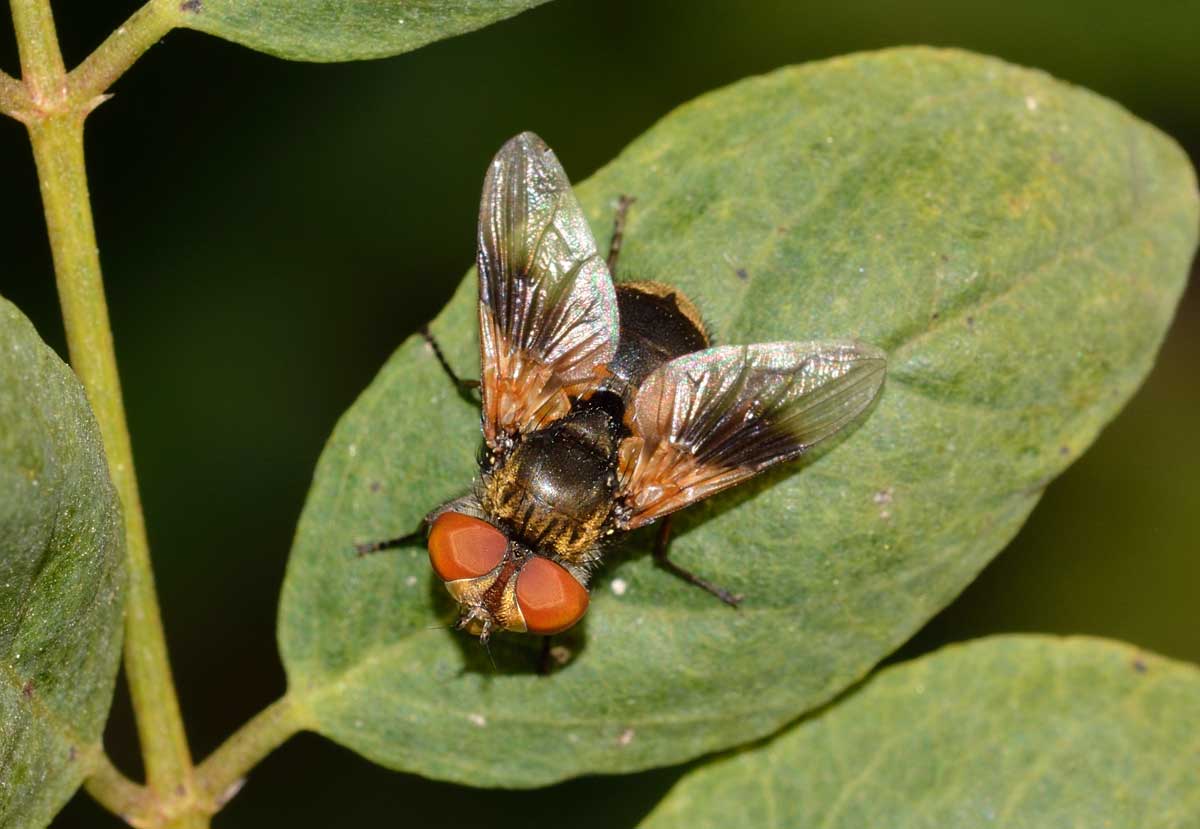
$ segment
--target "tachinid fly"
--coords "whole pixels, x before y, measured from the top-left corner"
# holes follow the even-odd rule
[[[485,640],[497,629],[550,635],[574,626],[588,609],[588,579],[607,544],[629,531],[664,518],[654,556],[657,564],[735,606],[741,598],[678,566],[667,557],[670,514],[799,455],[853,421],[881,391],[887,360],[880,349],[850,341],[790,342],[712,347],[695,305],[675,289],[656,282],[612,282],[627,200],[621,201],[608,260],[602,258],[560,163],[540,138],[528,131],[506,142],[492,162],[485,178],[478,225],[479,328],[482,375],[479,383],[457,380],[431,336],[425,333],[447,373],[462,386],[479,386],[482,408],[481,474],[472,492],[431,511],[416,534],[358,547],[362,553],[399,545],[426,534],[432,566],[460,607],[459,626]]]

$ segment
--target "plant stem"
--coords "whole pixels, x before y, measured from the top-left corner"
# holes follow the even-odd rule
[[[68,76],[69,94],[72,100],[82,103],[96,100],[143,54],[176,26],[178,3],[173,6],[157,0],[149,0],[117,29]]]
[[[125,665],[140,737],[149,788],[161,796],[184,797],[191,788],[192,764],[171,676],[150,563],[147,540],[102,283],[87,186],[83,152],[83,113],[63,113],[30,123],[29,128],[40,182],[72,367],[86,390],[102,434],[110,473],[121,499],[125,521],[128,573],[128,589],[124,647]]]
[[[303,709],[286,695],[256,715],[232,735],[196,768],[197,797],[211,804],[212,811],[218,811],[239,788],[246,773],[287,739],[306,727]]]
[[[149,557],[148,545],[104,292],[87,183],[83,144],[83,121],[113,82],[175,25],[175,11],[168,0],[149,0],[68,77],[57,41],[49,0],[10,0],[22,65],[23,83],[0,72],[0,111],[27,123],[36,163],[72,366],[84,387],[101,431],[110,473],[123,505],[129,579],[124,647],[125,663],[148,781],[142,787],[125,778],[101,751],[84,786],[96,800],[134,826],[170,829],[205,829],[209,818],[236,791],[248,770],[306,724],[301,708],[286,696],[264,709],[224,743],[197,770],[193,766],[171,675]]]
[[[42,108],[52,108],[66,98],[66,71],[58,44],[54,21],[48,0],[11,0],[11,12],[18,45],[23,79],[35,104]]]
[[[37,168],[72,367],[85,389],[101,431],[110,474],[121,499],[125,523],[129,582],[125,631],[125,662],[147,775],[147,786],[153,796],[189,800],[192,789],[192,763],[172,682],[150,563],[145,529],[104,293],[88,192],[83,147],[83,124],[88,105],[68,106],[65,71],[47,0],[10,0],[25,82],[38,113],[27,122]],[[173,825],[206,825],[205,817],[190,814]]]
[[[108,757],[101,751],[91,775],[84,782],[85,788],[93,798],[111,812],[131,825],[138,825],[142,823],[138,818],[150,809],[148,789],[130,781],[115,768]]]
[[[14,117],[21,118],[24,111],[28,109],[30,104],[26,88],[20,83],[3,72],[0,72],[0,112]]]
[[[148,788],[161,795],[182,796],[191,788],[192,765],[170,672],[149,557],[145,526],[138,491],[102,283],[84,166],[82,113],[65,113],[30,123],[29,129],[39,176],[72,367],[86,390],[102,434],[110,474],[120,496],[125,520],[128,570],[128,592],[125,631],[125,664],[145,763]]]

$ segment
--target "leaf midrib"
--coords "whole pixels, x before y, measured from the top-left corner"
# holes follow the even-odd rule
[[[934,322],[891,347],[889,353],[901,364],[905,361],[900,355],[906,349],[914,348],[920,341],[952,324],[986,310],[1027,285],[1046,269],[1072,258],[1093,254],[1098,246],[1125,232],[1139,228],[1145,224],[1151,224],[1163,214],[1180,210],[1186,203],[1195,201],[1196,193],[1183,189],[1172,199],[1161,199],[1153,208],[1142,211],[1132,211],[1113,224],[1087,239],[1079,239],[1073,244],[1064,245],[1045,257],[994,294],[977,298],[975,302],[947,314],[943,314]],[[889,381],[910,385],[911,381],[901,375],[889,374]]]

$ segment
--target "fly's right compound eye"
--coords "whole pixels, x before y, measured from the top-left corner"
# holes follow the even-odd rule
[[[491,571],[502,562],[507,546],[507,540],[501,531],[485,521],[471,516],[453,512],[445,512],[433,522],[428,540],[429,557],[434,570],[443,581],[452,581],[482,576]]]
[[[523,566],[517,577],[515,597],[526,624],[529,633],[548,635],[561,632],[575,625],[586,612],[589,602],[589,596],[585,587],[561,565],[542,557],[534,557]]]

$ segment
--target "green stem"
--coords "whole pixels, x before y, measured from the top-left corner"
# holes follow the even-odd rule
[[[83,114],[66,112],[33,122],[29,126],[42,194],[72,366],[86,390],[102,434],[111,477],[120,496],[124,512],[129,578],[125,633],[125,663],[150,789],[161,795],[183,798],[191,787],[192,764],[171,676],[149,557],[147,537],[137,484],[104,294],[88,194],[83,151]]]
[[[172,681],[149,558],[148,547],[103,287],[87,184],[83,145],[83,123],[88,106],[68,106],[65,73],[47,0],[10,0],[26,84],[39,114],[27,122],[38,174],[72,367],[87,393],[102,434],[110,475],[121,499],[125,522],[129,580],[125,633],[125,665],[142,747],[148,788],[155,797],[189,801],[192,790],[192,762]],[[183,820],[172,825],[205,825],[206,818],[198,821]]]
[[[285,741],[306,726],[303,709],[286,695],[252,718],[199,765],[196,770],[197,797],[210,804],[213,812],[218,811],[239,788],[247,772]]]
[[[125,778],[101,752],[84,786],[96,800],[134,826],[170,829],[206,829],[209,815],[220,809],[249,770],[305,724],[302,708],[286,695],[249,721],[196,770],[193,766],[171,675],[149,557],[148,545],[104,293],[87,184],[83,144],[83,121],[113,82],[175,25],[176,13],[169,0],[150,0],[68,76],[65,70],[48,0],[10,0],[23,71],[23,83],[0,72],[0,111],[27,123],[37,168],[72,366],[86,391],[102,433],[110,474],[121,499],[125,521],[129,580],[124,647],[125,663],[148,781],[142,787]]]
[[[125,665],[145,763],[148,787],[158,795],[184,799],[191,787],[192,765],[170,671],[149,556],[147,540],[102,283],[86,179],[83,150],[83,113],[64,113],[30,123],[29,128],[40,182],[72,366],[85,388],[102,433],[110,473],[121,499],[125,521],[129,578],[125,633]]]
[[[178,2],[172,6],[158,0],[149,0],[115,31],[81,64],[71,72],[68,78],[70,99],[81,104],[97,100],[143,54],[176,26]]]
[[[48,0],[10,0],[11,12],[18,45],[23,78],[35,105],[43,109],[53,109],[66,98],[66,71],[58,44],[54,21]]]
[[[132,826],[144,825],[146,821],[140,819],[152,809],[148,790],[130,781],[115,768],[107,756],[101,752],[95,763],[92,773],[84,782],[85,789],[97,802]]]
[[[25,87],[19,82],[0,71],[0,113],[6,114],[24,121],[23,115],[30,107],[29,97]]]

